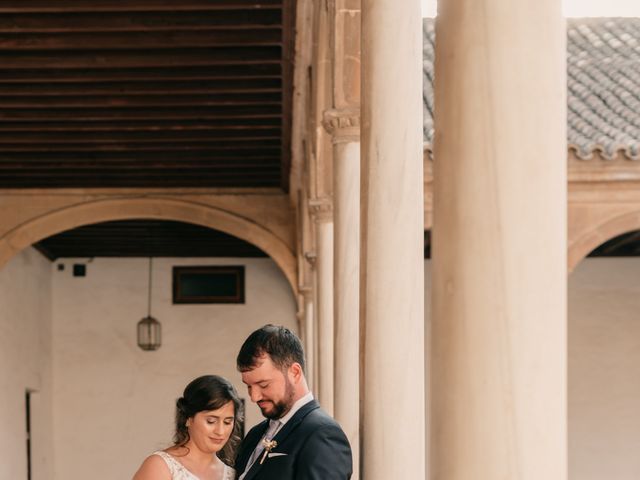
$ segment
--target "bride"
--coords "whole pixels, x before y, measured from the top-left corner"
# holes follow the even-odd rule
[[[233,464],[236,448],[240,438],[241,404],[236,391],[229,381],[217,375],[206,375],[195,379],[185,388],[183,396],[176,403],[176,427],[173,446],[161,451],[158,451],[147,457],[132,480],[234,480],[236,471],[228,465]]]

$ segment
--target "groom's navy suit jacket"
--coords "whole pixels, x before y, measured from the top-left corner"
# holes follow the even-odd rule
[[[351,450],[347,439],[337,422],[321,409],[316,401],[312,400],[297,411],[294,415],[281,429],[273,439],[278,443],[261,465],[262,452],[243,480],[349,480],[352,473],[352,461]],[[268,428],[267,419],[250,430],[241,445],[235,465],[238,477],[242,474],[252,453]]]

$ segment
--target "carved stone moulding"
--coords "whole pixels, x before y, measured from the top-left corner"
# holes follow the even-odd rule
[[[349,108],[347,109],[333,109],[325,111],[323,117],[323,125],[325,129],[332,137],[334,143],[351,142],[360,142],[360,108]]]
[[[314,222],[318,223],[331,222],[333,221],[333,206],[332,202],[330,198],[320,198],[318,199],[311,199],[309,202],[309,211]]]
[[[589,158],[578,157],[575,152],[570,149],[568,157],[568,178],[570,183],[575,182],[627,182],[632,181],[636,182],[640,180],[640,160],[631,158],[622,152],[613,157],[608,157],[595,150]]]

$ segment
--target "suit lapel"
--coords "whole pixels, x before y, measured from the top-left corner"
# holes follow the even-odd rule
[[[318,402],[314,399],[300,408],[294,415],[282,428],[276,435],[274,438],[278,445],[275,450],[278,451],[278,446],[282,445],[283,441],[295,430],[309,413],[319,407]],[[255,475],[259,472],[263,465],[259,462],[263,454],[262,452],[252,466],[243,480],[252,480]],[[261,429],[261,433],[254,445],[254,447],[264,434],[266,428]]]

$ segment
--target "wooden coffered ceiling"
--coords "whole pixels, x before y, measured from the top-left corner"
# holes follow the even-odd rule
[[[288,191],[291,114],[294,0],[1,0],[0,5],[0,189],[48,188],[70,188],[273,187]],[[142,220],[84,226],[43,240],[35,246],[50,258],[86,256],[260,256],[264,253],[235,238],[194,225]]]
[[[275,187],[288,189],[293,35],[293,0],[3,0],[0,4],[0,188],[179,187]]]

